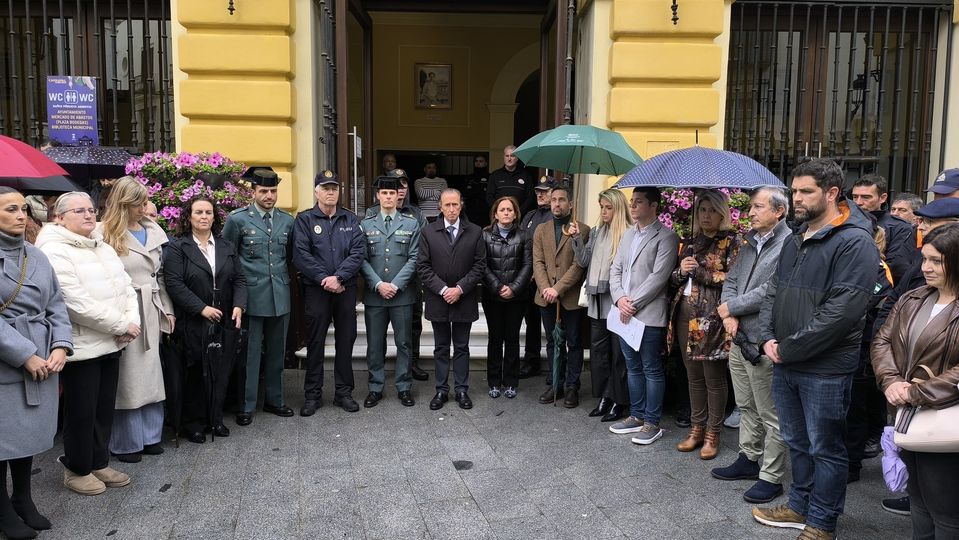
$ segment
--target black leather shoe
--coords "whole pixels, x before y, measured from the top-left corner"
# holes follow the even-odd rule
[[[290,408],[284,405],[279,407],[267,404],[264,404],[263,411],[267,413],[273,414],[280,417],[290,417],[294,416],[294,411]]]
[[[164,453],[164,449],[160,443],[155,443],[153,444],[148,444],[143,447],[142,453],[146,455],[159,455]]]
[[[417,362],[413,362],[410,368],[412,379],[419,381],[425,381],[429,379],[429,375],[426,371],[419,367]]]
[[[201,432],[187,432],[187,440],[193,443],[200,444],[205,443],[205,435]]]
[[[215,436],[220,437],[227,437],[231,434],[229,430],[224,424],[220,424],[213,427],[212,431]]]
[[[544,393],[540,395],[538,399],[539,403],[544,404],[549,404],[554,402],[554,399],[563,398],[565,394],[561,388],[555,395],[552,386],[548,386]]]
[[[352,397],[347,395],[348,396],[342,396],[335,398],[333,404],[340,407],[345,411],[351,413],[359,411],[359,406],[356,402]]]
[[[429,406],[431,410],[438,410],[442,408],[444,404],[448,401],[448,395],[446,392],[438,391],[435,396],[430,400]]]
[[[415,402],[412,396],[410,391],[402,391],[398,393],[398,397],[402,405],[407,407],[411,407],[415,405]]]
[[[313,415],[322,405],[320,398],[315,400],[306,400],[302,406],[299,412],[300,416],[308,417]]]
[[[364,401],[363,406],[366,408],[371,408],[377,405],[377,404],[383,397],[382,392],[375,392],[371,391],[368,395]]]
[[[125,463],[138,463],[142,461],[142,457],[141,453],[128,453],[126,454],[113,454],[117,459],[119,461]]]
[[[578,390],[573,387],[565,390],[565,397],[562,405],[566,408],[576,408],[579,404]]]
[[[539,363],[540,365],[540,359],[536,358],[529,361],[524,361],[524,363],[521,367],[519,374],[519,379],[525,379],[534,377],[540,374]]]
[[[603,416],[608,413],[613,404],[613,401],[605,397],[602,397],[595,408],[588,413],[588,417],[598,417]]]
[[[470,409],[473,407],[473,403],[465,390],[464,392],[457,392],[455,397],[456,401],[461,409]]]
[[[620,419],[625,417],[628,410],[626,406],[614,403],[610,408],[608,412],[601,418],[601,422],[612,422]]]
[[[240,412],[242,413],[237,413],[236,417],[236,421],[237,425],[242,426],[249,426],[252,422],[252,413],[248,412]]]

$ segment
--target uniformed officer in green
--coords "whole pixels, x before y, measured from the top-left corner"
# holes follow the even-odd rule
[[[392,322],[397,353],[395,375],[395,383],[399,399],[404,406],[413,406],[415,402],[410,392],[412,381],[410,369],[411,359],[412,312],[410,306],[417,301],[417,284],[414,278],[421,224],[411,213],[401,212],[397,209],[399,182],[395,177],[382,176],[377,179],[377,197],[379,201],[379,212],[364,219],[360,225],[365,238],[366,254],[360,270],[366,283],[363,301],[365,305],[365,320],[368,339],[367,358],[369,370],[369,393],[364,402],[366,409],[375,406],[383,397],[387,327]]]
[[[282,380],[287,332],[291,307],[288,265],[294,219],[291,215],[275,207],[277,196],[278,174],[267,168],[258,168],[251,176],[254,204],[233,211],[227,218],[222,235],[237,247],[246,277],[249,298],[247,311],[248,337],[246,364],[245,393],[240,411],[236,417],[237,425],[250,425],[257,402],[261,358],[263,359],[266,387],[263,411],[284,417],[291,417],[295,412],[284,404]]]

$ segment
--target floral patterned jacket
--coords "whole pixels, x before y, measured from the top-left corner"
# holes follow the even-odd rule
[[[732,338],[726,331],[717,312],[726,275],[738,254],[743,241],[735,231],[720,231],[712,238],[702,234],[681,243],[679,261],[690,256],[695,257],[700,265],[689,276],[681,277],[678,265],[671,275],[670,283],[678,289],[672,302],[670,322],[667,337],[667,345],[670,350],[676,341],[674,331],[688,331],[687,358],[698,361],[707,360],[714,361],[727,360]],[[680,300],[688,303],[690,314],[688,329],[675,328]],[[691,292],[687,297],[683,293],[689,278],[693,278]]]

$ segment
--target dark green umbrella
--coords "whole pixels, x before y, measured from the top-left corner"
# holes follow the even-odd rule
[[[616,132],[588,125],[563,125],[537,134],[514,150],[514,154],[527,165],[561,171],[567,173],[621,175],[634,168],[642,162],[641,157],[631,148],[622,135]]]
[[[552,386],[554,394],[553,406],[555,406],[559,391],[559,371],[564,363],[562,359],[566,338],[565,336],[564,323],[561,318],[561,300],[557,298],[556,311],[556,318],[553,330],[553,338],[554,348],[552,358],[552,370],[551,374],[552,380]]]

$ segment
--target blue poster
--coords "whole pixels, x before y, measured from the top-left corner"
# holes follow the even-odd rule
[[[47,76],[47,107],[48,137],[64,145],[99,145],[98,134],[96,80],[88,76]]]

